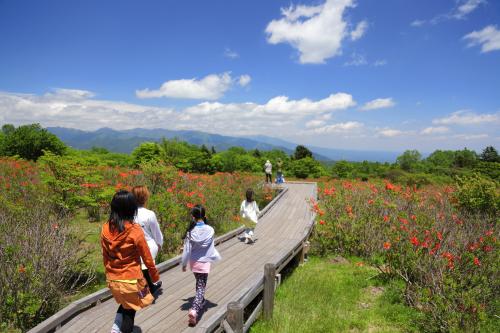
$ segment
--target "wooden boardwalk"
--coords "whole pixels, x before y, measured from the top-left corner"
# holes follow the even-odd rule
[[[256,280],[263,276],[264,265],[269,262],[275,262],[294,249],[303,237],[305,228],[311,228],[312,215],[308,199],[316,196],[314,183],[291,183],[286,185],[288,189],[260,220],[255,231],[256,243],[249,245],[245,244],[235,236],[217,247],[223,259],[214,265],[208,279],[206,298],[208,302],[207,308],[197,326],[193,328],[187,326],[187,314],[195,289],[195,279],[190,271],[183,273],[178,265],[162,274],[163,291],[154,304],[138,312],[136,316],[134,332],[187,332],[204,331],[207,323],[224,314],[229,302],[238,300]],[[109,332],[118,306],[112,298],[79,314],[61,326],[56,332],[86,333],[91,332]]]

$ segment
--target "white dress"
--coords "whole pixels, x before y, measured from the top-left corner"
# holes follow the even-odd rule
[[[249,219],[255,223],[257,224],[258,222],[258,216],[260,213],[260,211],[257,204],[255,200],[251,202],[247,202],[247,200],[244,200],[241,204],[240,209],[240,213],[243,218],[245,218]],[[252,236],[253,236],[253,228],[250,228],[245,231],[245,237]]]
[[[159,247],[163,246],[163,236],[158,222],[155,213],[152,211],[143,207],[139,207],[135,221],[137,223],[142,227],[145,237],[145,239],[148,244],[153,259],[154,261],[158,253]],[[147,269],[143,262],[141,257],[141,269]]]

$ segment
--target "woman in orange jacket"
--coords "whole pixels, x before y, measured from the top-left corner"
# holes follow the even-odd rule
[[[128,333],[133,331],[134,321],[136,311],[151,304],[154,299],[150,292],[141,268],[141,256],[148,270],[153,282],[158,282],[160,278],[152,257],[142,229],[139,224],[134,223],[134,218],[137,213],[138,206],[132,193],[122,190],[115,194],[111,202],[111,214],[108,222],[103,225],[101,235],[101,243],[103,254],[103,258],[108,286],[119,306],[111,332],[117,332]]]

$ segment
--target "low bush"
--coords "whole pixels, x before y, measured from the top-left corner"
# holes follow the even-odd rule
[[[320,215],[313,242],[313,250],[322,255],[333,253],[352,254],[362,256],[378,267],[381,273],[393,278],[401,279],[406,283],[405,296],[408,303],[425,313],[425,320],[418,323],[428,331],[476,330],[495,314],[495,300],[499,297],[500,285],[498,281],[499,262],[497,216],[487,212],[473,212],[461,210],[456,204],[454,188],[429,186],[423,188],[398,186],[388,182],[384,183],[350,182],[328,182],[320,188],[320,203],[315,203],[313,209]]]

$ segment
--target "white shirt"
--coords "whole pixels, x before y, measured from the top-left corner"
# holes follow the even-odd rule
[[[247,218],[251,220],[256,223],[258,223],[258,215],[260,211],[257,204],[255,200],[251,202],[246,202],[248,201],[244,200],[241,205],[240,208],[240,213],[243,218]]]
[[[163,236],[158,222],[155,213],[152,211],[143,207],[139,207],[135,221],[136,223],[140,224],[144,232],[145,238],[149,245],[153,240],[160,248],[163,244]]]
[[[265,172],[269,174],[272,173],[272,164],[270,162],[266,162],[265,165]]]

